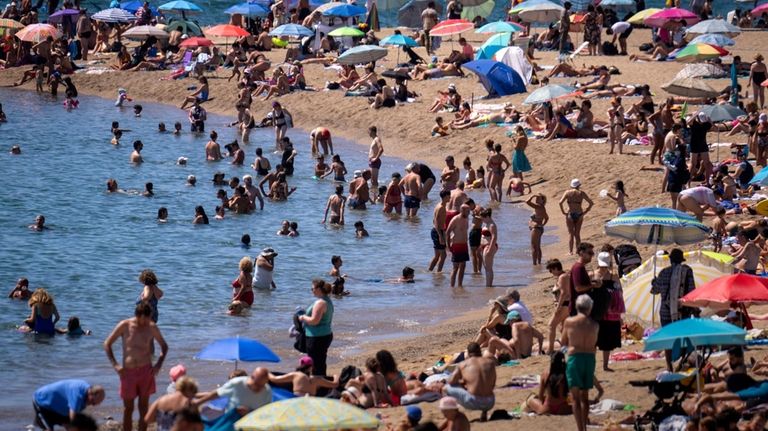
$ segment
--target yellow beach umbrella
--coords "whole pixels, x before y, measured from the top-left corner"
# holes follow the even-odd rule
[[[353,429],[377,429],[380,421],[374,416],[359,408],[333,399],[312,397],[298,397],[269,404],[250,413],[234,424],[235,429],[241,431],[291,431],[310,430],[315,431]]]
[[[647,260],[639,267],[621,279],[627,315],[646,322],[658,321],[660,301],[653,301],[653,297],[650,293],[652,280],[654,276],[653,272],[654,258],[659,269],[669,266],[669,256],[658,256]],[[686,264],[692,268],[696,285],[698,286],[722,276],[732,273],[732,268],[730,264],[732,257],[719,253],[708,251],[695,251],[684,253]]]
[[[649,8],[641,11],[637,13],[627,20],[628,23],[633,24],[639,25],[643,24],[644,19],[662,10],[658,8]]]

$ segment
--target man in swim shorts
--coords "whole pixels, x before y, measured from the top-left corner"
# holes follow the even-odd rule
[[[319,152],[318,143],[323,149],[323,154],[328,155],[330,150],[330,154],[333,155],[334,153],[332,140],[330,131],[326,128],[322,127],[318,127],[311,131],[310,136],[311,148],[312,154],[318,154]]]
[[[330,210],[330,224],[344,225],[344,210],[346,198],[343,195],[343,185],[337,185],[334,194],[329,197],[325,210],[324,217],[322,223],[325,224],[328,219],[328,214]]]
[[[369,135],[372,139],[372,143],[371,143],[368,156],[369,166],[371,174],[371,184],[375,199],[378,189],[378,174],[382,163],[381,158],[384,152],[383,145],[380,137],[378,136],[377,127],[371,126],[369,129]]]
[[[568,346],[568,355],[566,371],[567,382],[571,392],[571,396],[574,402],[573,409],[578,431],[586,431],[589,411],[589,402],[588,395],[589,391],[594,385],[594,375],[596,362],[595,355],[599,324],[589,317],[593,304],[592,298],[585,294],[581,294],[576,300],[577,315],[567,318],[564,323],[562,338],[562,344]]]
[[[431,261],[429,267],[430,272],[437,267],[437,271],[441,273],[446,256],[446,239],[445,235],[446,219],[446,205],[449,199],[450,192],[444,190],[440,192],[441,202],[435,208],[433,212],[433,227],[431,231],[431,237],[433,242],[434,256]]]
[[[463,408],[470,410],[482,410],[480,421],[487,421],[487,412],[493,408],[495,403],[494,389],[496,382],[496,362],[495,358],[483,356],[480,346],[474,341],[467,346],[467,359],[460,363],[442,390],[446,396],[454,397]]]
[[[135,317],[119,322],[112,332],[104,342],[104,347],[108,358],[120,378],[120,388],[119,392],[124,404],[123,429],[131,430],[134,405],[134,400],[138,397],[139,420],[138,431],[146,431],[148,425],[145,421],[150,395],[156,392],[155,377],[161,368],[168,351],[168,347],[158,327],[151,319],[152,307],[146,302],[140,302],[135,309]],[[118,338],[122,338],[123,360],[122,366],[117,363],[112,347]],[[161,348],[161,353],[154,365],[152,364],[153,344],[156,339]]]
[[[370,196],[368,182],[371,178],[371,170],[365,170],[360,177],[356,177],[349,185],[349,207],[356,210],[366,210],[366,204],[371,201]]]
[[[401,184],[403,188],[403,200],[406,211],[406,217],[410,218],[416,216],[419,208],[420,208],[421,196],[421,180],[418,174],[412,170],[402,179]]]
[[[453,218],[447,227],[446,232],[446,236],[448,247],[452,254],[453,267],[451,272],[450,281],[451,287],[462,287],[465,268],[466,263],[469,259],[468,235],[469,221],[468,216],[471,208],[468,205],[464,204],[461,206],[459,216]]]
[[[465,185],[463,181],[458,181],[457,188],[453,189],[450,193],[450,198],[448,204],[446,208],[446,227],[454,217],[458,215],[460,211],[461,206],[466,203],[469,199],[467,195],[464,191]]]

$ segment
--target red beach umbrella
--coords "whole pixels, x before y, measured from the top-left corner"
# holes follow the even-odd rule
[[[720,309],[729,308],[732,303],[768,303],[768,279],[742,273],[720,277],[698,287],[693,291],[681,298],[681,302],[689,306],[719,308]]]
[[[429,31],[430,36],[448,36],[461,33],[470,30],[474,28],[474,23],[461,19],[452,19],[450,20],[446,20],[439,23]]]
[[[222,37],[228,38],[231,37],[238,37],[247,36],[251,34],[241,27],[227,24],[219,25],[202,30],[207,36]]]
[[[201,37],[191,37],[186,39],[179,44],[180,47],[189,47],[193,48],[200,47],[208,47],[213,46],[213,42],[207,38]]]

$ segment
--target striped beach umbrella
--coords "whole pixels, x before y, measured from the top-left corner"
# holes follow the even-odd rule
[[[138,18],[133,14],[126,10],[118,8],[110,8],[98,12],[92,15],[92,19],[103,22],[108,23],[124,23],[136,20]]]
[[[642,25],[645,19],[646,18],[662,10],[658,8],[648,8],[638,12],[631,17],[627,21],[628,23],[638,25]]]
[[[362,409],[334,399],[313,397],[298,397],[268,404],[250,413],[235,423],[234,428],[243,431],[276,431],[311,430],[315,431],[353,429],[377,429],[380,421],[374,416]]]
[[[270,31],[268,35],[278,37],[282,36],[297,37],[313,36],[315,32],[304,26],[296,24],[284,24],[277,27]]]
[[[675,54],[675,61],[692,63],[717,58],[722,56],[729,55],[728,51],[720,47],[704,43],[690,43]]]
[[[718,34],[725,35],[729,37],[733,37],[737,36],[741,33],[741,29],[738,27],[728,23],[722,19],[711,19],[702,21],[694,25],[687,30],[685,34]]]
[[[62,36],[61,34],[56,28],[49,24],[30,24],[18,31],[15,35],[18,38],[23,41],[37,43],[45,39],[50,36],[56,39]]]
[[[627,315],[646,322],[653,322],[658,317],[660,302],[654,300],[654,295],[650,294],[651,285],[654,275],[654,267],[665,267],[669,265],[669,257],[665,256],[655,256],[647,260],[638,268],[621,278],[621,282]],[[707,251],[694,251],[685,253],[685,264],[692,268],[696,286],[701,286],[709,282],[732,272],[731,262],[733,258],[728,255]]]
[[[605,226],[605,233],[610,236],[622,238],[642,244],[666,245],[671,244],[685,245],[694,244],[703,240],[710,233],[710,228],[689,214],[668,208],[658,207],[644,207],[627,212],[609,221]]]
[[[388,52],[388,49],[373,45],[359,45],[348,50],[338,57],[337,63],[350,65],[363,64],[374,62],[386,56]]]
[[[473,29],[475,25],[471,22],[463,19],[452,19],[450,20],[446,20],[439,23],[430,30],[430,36],[440,36],[438,37],[448,36],[461,33]]]
[[[539,104],[563,97],[576,92],[576,87],[556,84],[550,84],[539,88],[532,92],[525,100],[522,104],[531,105]]]
[[[4,19],[0,19],[0,28],[7,29],[15,30],[24,28],[25,26],[19,22],[11,19],[3,18]]]
[[[122,34],[123,36],[130,39],[141,40],[145,40],[152,36],[158,39],[167,39],[171,36],[168,33],[161,29],[154,26],[148,25],[144,25],[142,26],[136,26],[131,28]]]
[[[551,23],[559,20],[564,10],[564,8],[558,4],[547,1],[532,6],[523,8],[518,14],[521,20],[532,23]]]

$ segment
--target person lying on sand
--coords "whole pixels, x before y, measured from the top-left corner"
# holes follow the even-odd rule
[[[670,51],[660,43],[656,43],[654,49],[648,54],[633,54],[629,56],[629,61],[667,61]]]
[[[415,80],[424,80],[449,76],[465,76],[458,63],[449,63],[447,57],[436,63],[432,63],[426,66],[420,65],[416,65],[410,75]]]
[[[512,107],[509,106],[504,108],[503,113],[494,113],[481,116],[465,124],[461,125],[453,126],[454,129],[461,130],[488,124],[509,123],[515,123],[519,121],[522,115]]]
[[[322,376],[312,375],[314,361],[308,356],[303,356],[300,360],[296,371],[277,376],[271,373],[269,375],[269,383],[277,385],[283,385],[292,384],[293,394],[299,397],[308,396],[315,396],[320,388],[334,389],[338,387],[339,381],[338,375],[333,375],[333,380],[329,380]]]

